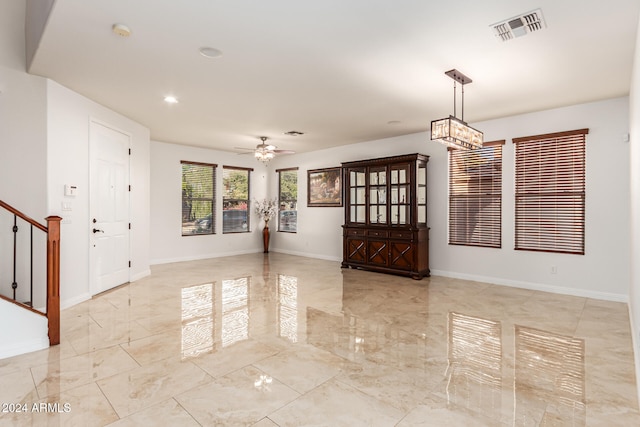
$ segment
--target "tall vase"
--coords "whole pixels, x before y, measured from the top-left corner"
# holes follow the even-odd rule
[[[270,234],[268,224],[269,220],[265,220],[265,226],[263,230],[263,245],[264,253],[268,253],[269,251],[269,242]]]

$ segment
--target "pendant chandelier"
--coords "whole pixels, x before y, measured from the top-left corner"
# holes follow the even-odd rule
[[[472,80],[457,70],[453,69],[444,73],[454,80],[454,115],[446,118],[431,121],[431,140],[439,142],[451,148],[469,150],[483,147],[483,133],[469,126],[464,121],[464,85],[472,82]],[[457,83],[460,83],[462,87],[462,119],[456,118],[456,91]]]

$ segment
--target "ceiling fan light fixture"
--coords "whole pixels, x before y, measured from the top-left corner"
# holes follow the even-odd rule
[[[274,158],[274,153],[264,148],[260,149],[260,148],[255,151],[254,155],[257,160],[260,161],[266,165],[270,160]]]
[[[275,151],[276,147],[266,143],[267,137],[262,136],[261,139],[262,143],[257,146],[254,155],[256,159],[266,165],[269,161],[275,157],[274,149]]]
[[[469,126],[464,120],[464,85],[472,82],[472,80],[457,70],[453,69],[444,73],[454,80],[454,114],[446,118],[431,121],[431,140],[436,141],[450,148],[468,150],[482,148],[483,144],[483,133],[480,131]],[[462,119],[456,118],[456,83],[462,84]]]
[[[293,154],[296,152],[291,150],[287,150],[277,149],[277,147],[266,142],[268,138],[263,136],[264,137],[259,137],[262,142],[257,145],[255,149],[248,150],[253,152],[254,156],[257,160],[262,162],[266,165],[271,159],[275,158],[276,154]],[[237,147],[235,147],[242,150],[246,150],[248,149]]]

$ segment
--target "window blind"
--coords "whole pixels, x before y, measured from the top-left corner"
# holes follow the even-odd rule
[[[223,187],[224,191],[223,196],[223,233],[231,233],[250,232],[250,172],[254,169],[223,165]]]
[[[449,244],[501,248],[502,157],[502,147],[505,140],[484,143],[484,147],[480,149],[468,150],[449,149]]]
[[[203,234],[214,234],[216,218],[215,213],[215,173],[217,165],[197,162],[181,161],[182,177],[182,235],[185,236]]]
[[[298,187],[297,180],[298,168],[281,169],[277,170],[279,182],[278,198],[279,202],[278,215],[278,231],[296,233],[297,231],[297,195]]]
[[[580,254],[584,254],[585,238],[585,174],[586,135],[589,129],[581,129],[572,131],[519,138],[514,138],[515,152],[515,249]]]

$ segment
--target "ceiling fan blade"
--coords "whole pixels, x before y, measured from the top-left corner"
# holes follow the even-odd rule
[[[288,150],[280,150],[276,149],[271,151],[278,154],[294,154],[295,152],[296,151]]]
[[[234,149],[239,150],[251,151],[255,151],[255,149],[251,148],[238,147],[234,147]]]

